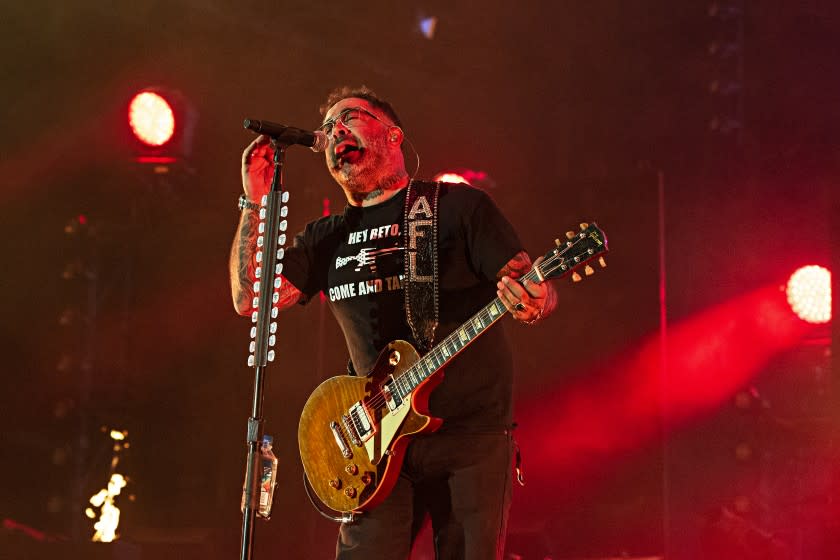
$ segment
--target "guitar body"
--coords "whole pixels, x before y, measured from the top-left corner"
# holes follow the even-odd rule
[[[328,379],[318,386],[308,399],[301,414],[298,435],[299,449],[304,470],[311,486],[320,500],[331,509],[344,513],[370,510],[384,500],[396,483],[408,444],[414,435],[435,431],[442,423],[440,419],[427,415],[428,396],[442,379],[442,370],[425,380],[397,407],[389,408],[382,392],[383,385],[391,378],[400,375],[419,359],[417,351],[406,341],[398,340],[392,342],[381,352],[373,369],[366,377],[340,376]],[[354,411],[366,418],[348,417],[348,411]],[[367,438],[358,437],[360,432],[366,432]],[[367,420],[372,428],[365,430]]]

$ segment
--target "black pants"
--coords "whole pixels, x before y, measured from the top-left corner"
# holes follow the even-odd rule
[[[507,519],[511,495],[512,439],[508,433],[458,434],[441,433],[418,437],[408,447],[400,476],[392,492],[382,504],[352,523],[341,525],[336,552],[336,560],[403,560],[409,557],[413,540],[422,526],[426,512],[430,515],[434,536],[434,546],[437,560],[488,560],[502,557]]]

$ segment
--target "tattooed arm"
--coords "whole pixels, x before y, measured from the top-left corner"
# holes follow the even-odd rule
[[[522,284],[516,281],[533,267],[530,258],[526,252],[520,250],[498,273],[497,294],[503,303],[516,319],[527,323],[531,323],[549,315],[553,312],[557,304],[557,295],[553,286],[548,282],[537,283],[525,279]],[[525,309],[516,309],[518,302],[523,305]],[[542,257],[536,262],[539,263]]]
[[[229,262],[231,289],[234,307],[240,315],[249,315],[253,310],[253,285],[255,278],[256,259],[259,216],[257,210],[244,209],[234,239]],[[260,136],[243,151],[242,164],[242,177],[245,194],[251,201],[257,201],[267,192],[272,172],[270,147],[266,136]],[[302,293],[283,277],[280,289],[274,291],[279,293],[278,309],[286,309],[300,300]]]
[[[257,210],[246,210],[242,211],[242,217],[234,239],[230,257],[230,275],[231,289],[234,307],[239,315],[248,315],[254,310],[252,305],[255,295],[253,291],[253,284],[255,277],[256,259],[255,261],[257,229],[259,221]],[[302,293],[285,278],[282,278],[281,287],[275,291],[279,294],[278,309],[285,309],[295,304],[301,299]]]

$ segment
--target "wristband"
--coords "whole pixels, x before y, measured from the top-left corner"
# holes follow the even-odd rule
[[[256,203],[249,200],[248,199],[245,194],[241,194],[238,200],[238,207],[240,211],[246,209],[252,210],[256,210],[260,209],[260,205]]]

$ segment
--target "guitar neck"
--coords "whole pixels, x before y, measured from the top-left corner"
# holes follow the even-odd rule
[[[395,377],[396,385],[402,399],[406,396],[424,381],[441,369],[473,341],[509,311],[498,297],[480,310],[433,348],[427,354],[399,376]],[[535,282],[539,281],[536,273],[533,269],[521,278]]]

